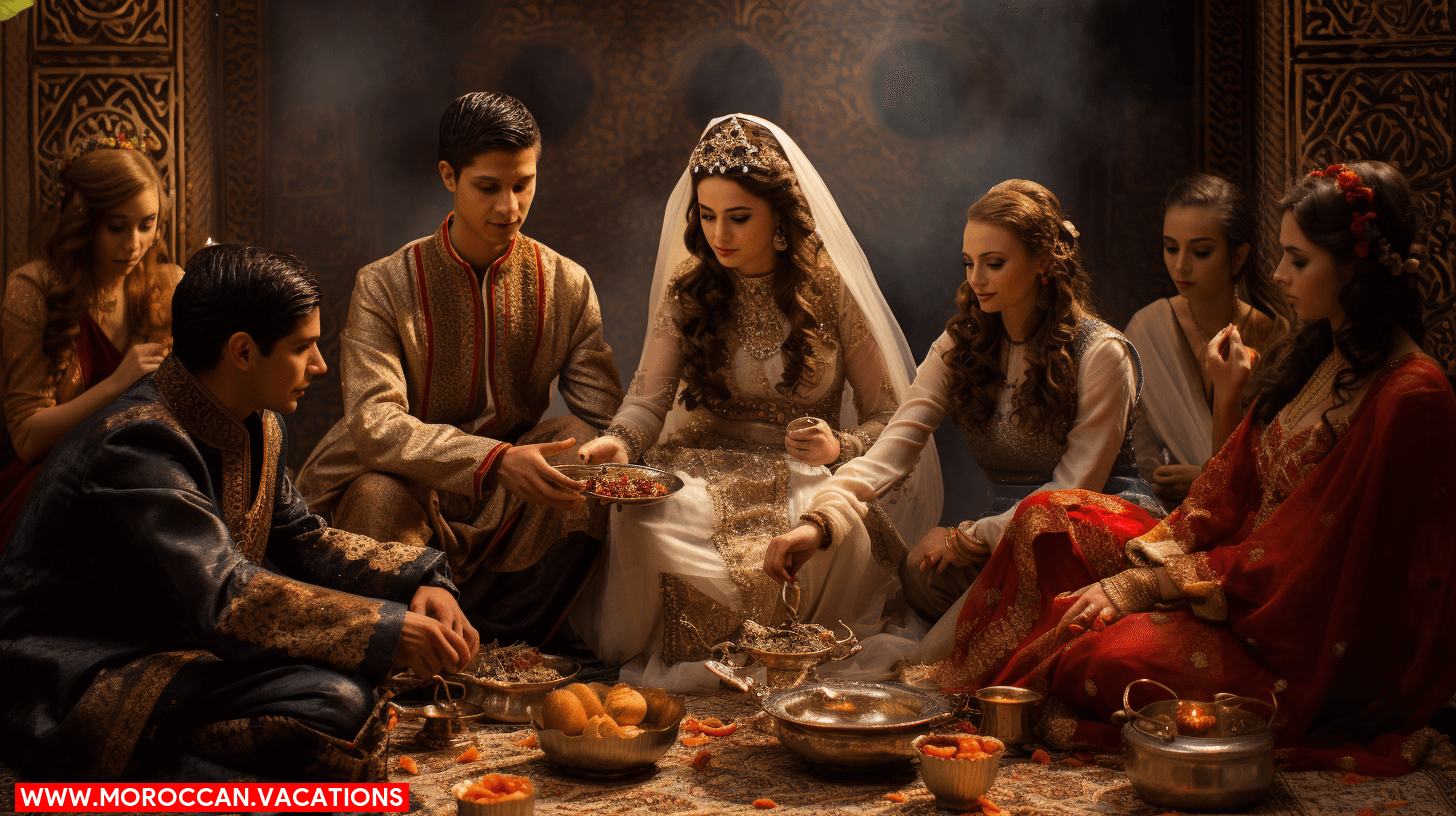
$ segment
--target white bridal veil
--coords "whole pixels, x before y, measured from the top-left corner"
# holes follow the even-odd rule
[[[795,174],[800,189],[813,216],[817,232],[841,276],[846,290],[854,297],[883,355],[897,403],[904,400],[917,367],[907,342],[875,280],[867,260],[828,189],[805,154],[782,129],[765,119],[741,113],[730,115],[760,125],[772,133]],[[915,469],[906,480],[881,497],[881,505],[908,546],[913,546],[939,521],[943,503],[943,487],[937,451],[932,439],[926,446]],[[647,322],[647,335],[639,368],[645,366],[652,330],[671,275],[691,255],[682,239],[693,188],[690,167],[685,169],[668,201],[664,217],[649,302],[653,311]],[[852,401],[851,387],[847,383],[841,411],[841,428],[858,424]],[[687,412],[676,401],[663,429],[664,436],[680,424]],[[722,116],[711,121],[703,134],[731,116]]]

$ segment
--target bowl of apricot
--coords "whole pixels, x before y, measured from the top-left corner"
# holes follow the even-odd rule
[[[967,735],[926,735],[917,738],[912,742],[919,760],[921,776],[939,807],[954,810],[964,810],[975,806],[976,800],[989,792],[998,772],[1000,761],[1007,747],[996,738]]]
[[[457,802],[459,816],[531,816],[534,811],[534,789],[530,780],[522,777],[491,773],[477,779],[460,781],[450,789]]]

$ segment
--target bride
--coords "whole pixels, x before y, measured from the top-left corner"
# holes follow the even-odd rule
[[[625,682],[679,689],[716,687],[716,679],[695,661],[747,619],[771,626],[785,617],[778,586],[761,569],[768,542],[791,527],[811,495],[839,465],[869,450],[908,388],[913,359],[862,252],[824,184],[798,146],[777,125],[737,113],[710,122],[667,206],[652,288],[653,311],[638,371],[621,408],[604,435],[581,448],[586,463],[641,461],[679,474],[686,486],[666,502],[612,512],[609,563],[571,619],[573,627],[605,663],[620,664]],[[894,529],[917,540],[941,515],[942,490],[937,456],[930,449],[914,473],[881,499],[880,523],[800,574],[799,619],[832,627],[842,620],[862,639],[880,633],[904,546]],[[858,661],[864,670],[886,669],[900,656],[893,633],[872,639]]]

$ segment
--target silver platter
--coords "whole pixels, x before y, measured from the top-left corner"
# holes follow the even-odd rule
[[[589,492],[585,493],[604,503],[623,505],[649,505],[659,503],[669,498],[684,487],[682,479],[675,474],[645,465],[600,464],[598,465],[559,465],[555,468],[572,480],[581,481],[590,478],[599,478],[620,475],[625,475],[631,478],[643,478],[652,479],[661,483],[667,488],[668,495],[644,498],[612,498]]]
[[[942,696],[899,683],[871,683],[835,680],[815,682],[768,694],[762,704],[765,711],[779,720],[818,731],[851,732],[878,732],[911,730],[950,718],[956,709]]]

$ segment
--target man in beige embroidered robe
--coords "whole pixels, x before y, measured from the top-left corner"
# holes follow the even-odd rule
[[[582,485],[553,470],[551,461],[573,461],[574,447],[594,437],[610,420],[622,398],[620,379],[602,331],[600,311],[591,280],[580,266],[519,232],[534,194],[540,138],[534,119],[518,101],[500,94],[476,93],[456,99],[441,121],[439,169],[456,207],[436,232],[359,271],[342,340],[341,371],[345,415],[317,446],[299,473],[298,484],[313,510],[343,529],[387,540],[428,543],[445,550],[462,602],[484,641],[520,639],[539,644],[552,635],[595,568],[605,530],[605,508],[583,501]],[[543,421],[555,380],[570,415]]]

